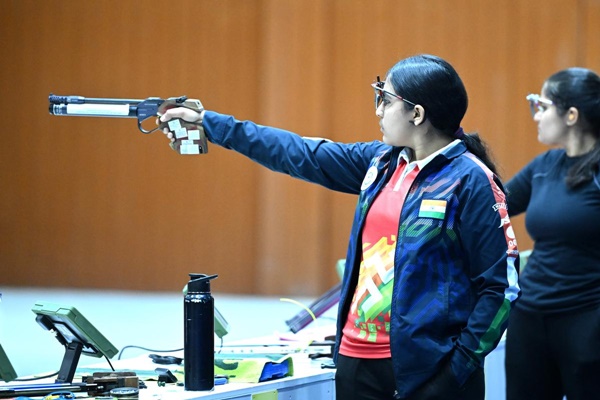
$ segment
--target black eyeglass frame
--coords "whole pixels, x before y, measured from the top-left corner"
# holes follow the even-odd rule
[[[388,91],[383,89],[385,82],[381,81],[379,76],[377,76],[377,81],[371,84],[371,85],[375,91],[375,108],[378,109],[382,102],[385,95],[386,94],[393,97],[403,101],[413,106],[413,108],[417,104],[406,99],[401,96]]]

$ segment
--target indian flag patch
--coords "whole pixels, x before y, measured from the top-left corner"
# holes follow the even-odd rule
[[[444,219],[446,209],[447,201],[443,200],[423,200],[421,203],[418,216],[425,218]]]

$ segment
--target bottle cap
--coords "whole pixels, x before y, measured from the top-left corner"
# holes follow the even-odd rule
[[[187,293],[197,293],[210,292],[210,280],[218,277],[218,275],[209,275],[193,273],[189,273],[190,279],[187,285]]]

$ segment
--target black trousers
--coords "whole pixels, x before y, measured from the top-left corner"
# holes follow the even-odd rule
[[[336,365],[336,373],[335,380],[337,400],[395,400],[395,383],[391,359],[359,359],[339,355]],[[485,379],[483,369],[476,370],[463,387],[459,388],[447,365],[437,375],[433,377],[406,400],[484,400],[485,394]]]
[[[337,400],[393,400],[395,391],[395,382],[392,365],[391,358],[379,359],[364,359],[347,357],[340,354],[337,359],[335,381]]]
[[[506,343],[506,357],[505,362],[507,400],[562,400],[565,394],[569,400],[583,400],[600,399],[600,306],[582,312],[561,314],[552,316],[528,313],[521,310],[513,309],[510,315]]]

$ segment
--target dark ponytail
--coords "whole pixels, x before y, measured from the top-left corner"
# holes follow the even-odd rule
[[[565,180],[566,183],[569,188],[574,188],[592,180],[599,170],[600,162],[600,140],[592,150],[575,163],[568,171]]]
[[[464,84],[455,69],[446,61],[436,56],[424,54],[403,59],[393,66],[388,73],[395,92],[417,104],[421,104],[425,108],[427,117],[434,127],[450,137],[463,140],[468,150],[480,159],[493,173],[497,175],[497,170],[489,154],[488,148],[477,133],[464,134],[460,125],[468,106],[468,97]],[[405,106],[410,107],[406,102]]]
[[[478,133],[470,133],[464,135],[463,140],[468,150],[481,160],[496,176],[500,177],[494,162],[493,162],[489,148],[485,142],[481,139]]]

